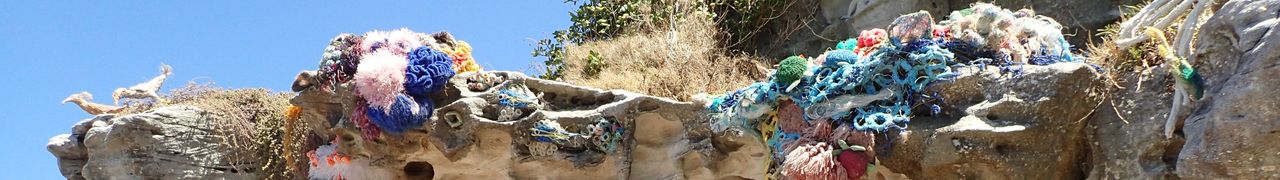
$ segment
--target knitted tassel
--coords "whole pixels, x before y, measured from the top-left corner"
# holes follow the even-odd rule
[[[430,101],[415,102],[411,97],[403,94],[397,94],[394,104],[389,108],[385,109],[377,107],[368,107],[366,114],[373,123],[384,131],[392,133],[401,133],[421,126],[429,120],[433,112],[434,106]]]
[[[787,179],[800,180],[832,180],[843,179],[847,176],[844,171],[836,161],[833,152],[833,148],[825,143],[820,142],[815,144],[808,144],[802,145],[788,154],[781,171],[782,175]]]
[[[365,99],[373,106],[385,109],[390,107],[394,102],[397,94],[404,89],[405,75],[405,70],[407,66],[407,62],[404,57],[395,55],[388,52],[377,52],[363,56],[354,78],[356,91],[358,96]]]
[[[442,89],[447,82],[455,73],[451,67],[452,61],[446,53],[435,50],[429,47],[423,46],[416,49],[408,55],[408,69],[403,73],[405,77],[404,88],[408,94],[420,99],[425,99],[428,94],[437,92]]]
[[[368,110],[367,102],[365,100],[357,98],[354,109],[350,115],[350,119],[361,131],[362,135],[362,139],[366,140],[371,141],[379,137],[381,133],[381,129],[374,125],[367,114]]]

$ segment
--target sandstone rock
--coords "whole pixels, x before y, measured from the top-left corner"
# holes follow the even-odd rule
[[[1194,53],[1190,59],[1203,74],[1206,86],[1206,99],[1193,105],[1192,114],[1187,117],[1182,130],[1186,143],[1177,157],[1177,175],[1182,178],[1205,179],[1280,179],[1280,147],[1275,144],[1280,141],[1280,98],[1275,91],[1280,84],[1275,78],[1280,76],[1280,32],[1275,30],[1280,27],[1280,1],[1274,0],[1228,2],[1200,28]]]
[[[58,158],[60,169],[68,179],[161,179],[249,179],[256,178],[257,162],[249,149],[242,146],[249,144],[248,134],[235,134],[251,132],[247,126],[238,126],[219,121],[217,116],[196,108],[180,106],[159,108],[143,113],[122,116],[104,115],[76,123],[71,134],[60,135],[51,139],[48,149]]]
[[[1082,166],[1079,162],[1086,157],[1085,134],[1087,119],[1101,100],[1102,90],[1096,80],[1100,75],[1093,71],[1089,65],[1080,63],[1061,63],[1044,66],[1023,66],[1024,74],[1002,73],[995,66],[984,69],[969,67],[959,69],[963,74],[953,82],[945,82],[934,85],[928,92],[938,92],[944,99],[944,113],[938,117],[915,116],[907,134],[887,140],[894,143],[891,149],[877,152],[884,165],[915,179],[1023,179],[1080,178]]]
[[[401,176],[410,179],[434,178],[447,179],[467,178],[490,179],[569,179],[587,177],[603,179],[691,179],[751,178],[763,177],[766,153],[764,146],[757,137],[731,133],[712,135],[700,105],[617,90],[603,90],[526,77],[522,74],[509,72],[462,73],[453,78],[450,87],[432,99],[440,104],[431,121],[423,127],[397,135],[385,134],[373,141],[362,140],[360,130],[343,116],[351,109],[336,103],[343,93],[315,93],[305,89],[293,102],[303,102],[304,114],[332,114],[303,117],[308,118],[324,117],[324,120],[306,120],[310,122],[333,122],[331,132],[335,133],[343,153],[372,160],[372,165],[401,172]],[[571,132],[582,132],[602,118],[619,123],[625,132],[614,139],[619,146],[612,151],[596,148],[600,143],[577,137],[571,138],[564,145],[534,141],[530,131],[535,123],[545,120],[555,121]],[[525,89],[536,94],[539,101],[530,108],[506,109],[498,105],[500,91]],[[510,110],[516,110],[514,119],[501,115]],[[480,76],[497,81],[474,81]],[[543,152],[547,145],[552,152]]]
[[[1091,165],[1087,176],[1091,179],[1164,179],[1173,178],[1174,161],[1182,144],[1182,138],[1166,139],[1162,133],[1167,116],[1170,111],[1169,104],[1173,98],[1171,77],[1164,67],[1156,67],[1149,73],[1128,73],[1118,77],[1118,85],[1126,88],[1112,90],[1090,121],[1090,133],[1088,133],[1090,156],[1087,162]]]

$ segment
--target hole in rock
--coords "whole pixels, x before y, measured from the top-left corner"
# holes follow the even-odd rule
[[[410,162],[404,166],[404,171],[407,179],[417,179],[428,180],[434,178],[434,168],[430,163],[426,162]]]

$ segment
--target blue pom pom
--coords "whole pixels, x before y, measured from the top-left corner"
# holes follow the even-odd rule
[[[428,94],[437,92],[441,90],[447,82],[455,73],[452,69],[452,59],[445,53],[424,46],[411,51],[408,55],[409,64],[406,71],[405,91],[410,95],[419,99],[424,99]]]
[[[429,101],[414,102],[414,99],[404,94],[397,95],[395,103],[388,109],[384,109],[380,107],[371,107],[367,109],[367,115],[374,124],[386,132],[395,133],[401,133],[422,126],[425,122],[429,121],[434,109],[434,105]],[[413,112],[416,108],[417,112],[416,114]]]

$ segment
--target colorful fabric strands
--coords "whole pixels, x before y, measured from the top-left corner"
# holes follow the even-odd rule
[[[502,89],[504,90],[499,90],[498,95],[500,96],[498,104],[505,106],[519,108],[525,108],[532,104],[534,104],[536,99],[526,95],[512,91],[513,90]]]
[[[606,153],[611,153],[616,150],[619,142],[625,132],[625,130],[621,124],[604,118],[601,118],[594,124],[588,126],[589,132],[585,133],[590,135],[589,139],[590,139],[597,149]]]
[[[408,66],[404,74],[405,79],[404,84],[404,88],[407,93],[415,98],[424,99],[428,94],[440,91],[455,73],[452,68],[452,59],[446,54],[426,46],[415,48],[408,56]]]
[[[417,101],[405,94],[397,94],[393,105],[388,108],[370,107],[366,110],[366,114],[372,122],[382,130],[391,133],[401,133],[420,126],[429,121],[434,109],[434,105],[429,101]]]
[[[369,141],[377,139],[381,134],[381,129],[378,128],[377,125],[373,124],[368,115],[369,109],[366,101],[362,99],[357,99],[354,108],[351,112],[349,119],[361,130],[362,139]]]
[[[712,98],[707,108],[711,112],[712,118],[715,120],[712,125],[713,130],[719,132],[731,127],[736,127],[744,129],[749,129],[756,126],[759,118],[774,109],[773,105],[777,102],[779,95],[779,91],[782,87],[777,84],[770,82],[758,82],[729,94]]]
[[[319,64],[320,82],[320,88],[331,91],[333,86],[349,81],[356,72],[356,68],[363,52],[359,51],[359,47],[363,38],[352,34],[341,34],[331,40],[330,44],[326,47]]]
[[[921,93],[931,84],[951,81],[959,75],[952,67],[971,65],[985,69],[987,64],[999,66],[1002,73],[1011,73],[1017,78],[1023,64],[1037,65],[1077,61],[1061,33],[1061,25],[1046,17],[1034,15],[1034,11],[1024,10],[1014,12],[984,3],[977,3],[971,8],[951,13],[948,20],[936,24],[926,10],[901,16],[887,28],[862,31],[858,37],[839,42],[835,48],[812,59],[794,56],[782,61],[769,79],[719,96],[712,96],[706,105],[715,133],[731,128],[759,132],[775,157],[770,162],[784,162],[782,172],[787,179],[838,179],[846,176],[826,176],[836,174],[831,165],[834,158],[830,144],[846,141],[853,144],[851,150],[839,153],[853,177],[863,176],[869,163],[874,161],[874,132],[885,132],[891,129],[905,129],[914,115],[913,107],[930,109],[930,114],[938,114],[944,109],[928,99],[942,98]],[[770,113],[768,118],[760,117]]]
[[[550,120],[542,120],[537,122],[533,128],[531,128],[531,135],[534,140],[540,142],[546,142],[558,144],[562,145],[568,142],[570,137],[576,135],[576,134],[569,132],[562,127],[560,125],[558,122]]]

